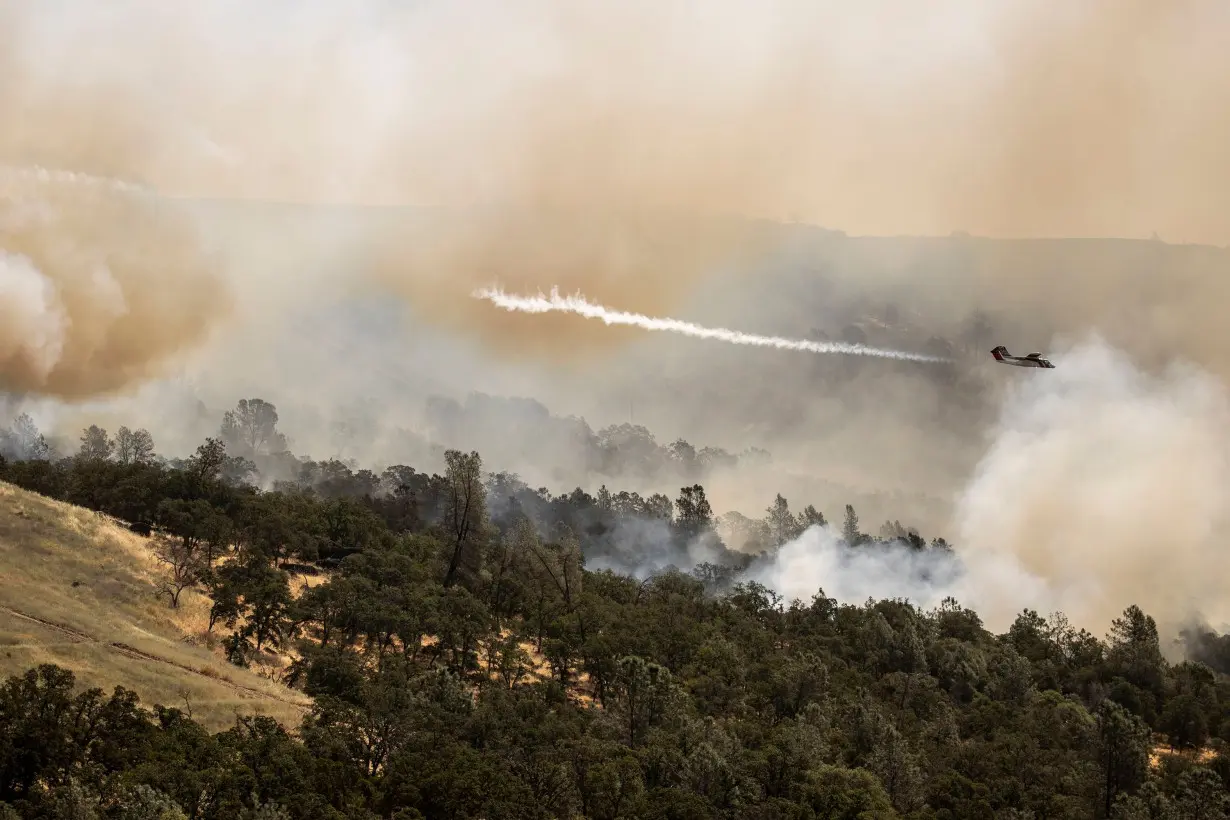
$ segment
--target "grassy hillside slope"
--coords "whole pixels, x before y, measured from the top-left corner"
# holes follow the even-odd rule
[[[182,595],[179,610],[172,610],[157,589],[163,570],[154,557],[147,540],[89,511],[57,502],[0,482],[0,677],[17,674],[39,663],[56,663],[75,672],[81,685],[102,687],[107,692],[119,684],[137,692],[143,703],[190,708],[195,718],[214,730],[232,722],[236,714],[268,714],[289,725],[296,725],[310,701],[303,695],[250,671],[232,666],[198,640],[210,605],[207,598],[188,590]]]

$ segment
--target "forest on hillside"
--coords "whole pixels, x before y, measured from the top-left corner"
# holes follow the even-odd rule
[[[232,664],[267,669],[314,700],[300,726],[250,716],[213,735],[192,719],[191,704],[143,704],[131,690],[83,690],[69,671],[47,664],[0,685],[0,818],[684,818],[995,820],[1094,818],[1170,820],[1230,817],[1230,638],[1203,631],[1186,634],[1187,660],[1167,662],[1154,619],[1129,600],[1105,637],[1075,627],[1060,613],[1022,612],[1003,635],[987,630],[976,612],[949,598],[932,611],[895,599],[840,603],[818,588],[809,600],[787,600],[749,577],[749,570],[812,525],[829,525],[824,511],[775,495],[761,515],[740,517],[744,549],[728,548],[698,472],[673,498],[621,489],[552,493],[486,467],[478,451],[448,450],[441,474],[397,464],[378,473],[345,463],[296,458],[277,439],[275,408],[258,399],[242,401],[188,459],[164,459],[146,430],[87,428],[71,456],[57,452],[26,416],[0,435],[0,480],[113,517],[146,537],[163,567],[162,605],[175,608],[188,588],[210,596],[209,631]],[[844,550],[951,550],[948,544],[893,521],[868,534],[850,506],[833,513]],[[274,458],[292,478],[261,482],[261,466]],[[608,568],[642,566],[654,565],[639,576]]]

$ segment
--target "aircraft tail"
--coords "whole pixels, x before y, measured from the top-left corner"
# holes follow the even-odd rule
[[[991,351],[992,356],[998,361],[1003,361],[1005,356],[1009,355],[1008,350],[1005,346],[1000,345],[995,347]]]

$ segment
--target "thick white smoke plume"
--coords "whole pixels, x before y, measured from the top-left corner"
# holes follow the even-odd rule
[[[782,546],[773,564],[756,574],[756,580],[774,589],[788,600],[797,598],[806,603],[822,589],[825,596],[847,603],[859,604],[868,599],[905,598],[924,607],[937,603],[952,590],[961,571],[960,562],[953,554],[917,551],[905,545],[850,549],[843,544],[840,531],[827,526],[812,526],[794,541]]]
[[[695,338],[718,340],[726,343],[819,353],[868,356],[910,361],[931,362],[945,362],[949,359],[930,355],[878,348],[858,344],[835,342],[818,342],[760,335],[722,328],[711,328],[671,318],[657,318],[612,309],[590,302],[583,295],[561,296],[556,288],[552,288],[549,296],[519,296],[507,294],[499,288],[482,288],[474,291],[473,297],[490,301],[497,306],[511,312],[515,311],[536,314],[551,312],[573,313],[588,319],[599,319],[608,325],[634,326],[645,330],[675,333]]]
[[[952,536],[960,567],[939,552],[916,553],[907,549],[869,550],[843,559],[836,535],[816,527],[783,548],[760,579],[787,597],[808,600],[819,589],[840,600],[857,603],[869,597],[903,596],[926,608],[951,595],[980,613],[990,628],[1005,629],[1022,609],[1064,612],[1073,623],[1099,633],[1126,607],[1136,603],[1164,625],[1175,626],[1195,615],[1219,623],[1230,611],[1230,593],[1224,585],[1230,562],[1223,540],[1230,507],[1230,403],[1224,384],[1191,366],[1176,364],[1160,377],[1146,375],[1122,354],[1095,338],[1055,356],[1056,370],[1025,370],[1007,395],[986,452],[958,501]]]
[[[0,328],[0,366],[9,369],[14,359],[21,359],[23,367],[44,378],[58,362],[63,351],[68,320],[59,302],[54,284],[35,265],[28,256],[8,252],[0,247]]]

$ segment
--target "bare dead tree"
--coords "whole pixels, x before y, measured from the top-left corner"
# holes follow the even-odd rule
[[[180,596],[184,590],[198,584],[202,579],[207,567],[202,549],[199,542],[166,536],[160,533],[155,540],[154,552],[157,559],[169,567],[170,577],[163,580],[161,591],[169,597],[172,608],[178,608]]]

